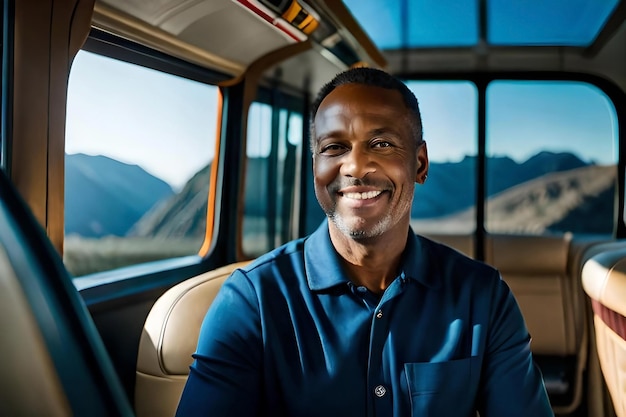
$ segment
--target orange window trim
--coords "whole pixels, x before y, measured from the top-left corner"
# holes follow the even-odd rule
[[[223,98],[222,91],[220,88],[218,91],[217,116],[215,150],[214,157],[211,169],[207,211],[205,239],[198,253],[198,254],[203,257],[207,256],[211,248],[213,237],[215,217],[215,209],[216,203],[218,170],[221,138],[222,124]]]

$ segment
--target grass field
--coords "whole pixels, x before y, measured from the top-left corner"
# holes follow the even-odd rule
[[[64,263],[69,272],[75,276],[80,276],[150,261],[196,254],[203,243],[199,238],[189,239],[182,238],[174,239],[134,238],[108,237],[98,239],[69,236],[65,239],[64,250]]]

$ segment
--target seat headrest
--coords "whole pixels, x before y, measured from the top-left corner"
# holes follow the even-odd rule
[[[137,371],[150,375],[160,377],[168,375],[188,375],[190,366],[192,362],[192,355],[195,351],[202,322],[212,302],[226,278],[237,268],[245,266],[250,261],[245,261],[228,265],[182,282],[171,288],[162,295],[153,306],[146,320],[140,342],[137,364]]]

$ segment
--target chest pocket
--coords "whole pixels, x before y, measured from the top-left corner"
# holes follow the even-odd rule
[[[415,363],[405,363],[404,368],[411,401],[412,417],[448,417],[475,416],[474,406],[477,387],[480,375],[480,362],[478,357],[469,358],[443,362]]]

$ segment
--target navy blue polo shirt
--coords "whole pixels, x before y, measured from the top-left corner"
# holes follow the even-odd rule
[[[553,416],[539,370],[533,364],[530,348],[530,337],[515,299],[495,269],[409,231],[398,275],[380,297],[352,283],[343,271],[339,257],[331,242],[326,221],[309,237],[291,242],[261,257],[245,268],[234,272],[225,282],[204,320],[189,377],[178,408],[177,416],[399,416],[474,417],[477,409],[482,417],[505,416]]]

